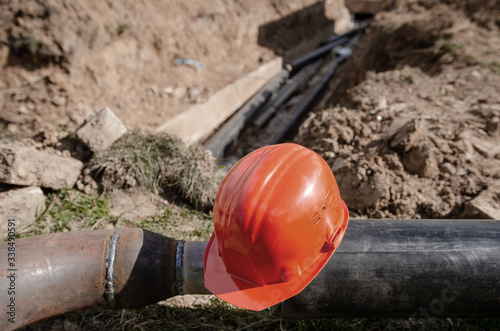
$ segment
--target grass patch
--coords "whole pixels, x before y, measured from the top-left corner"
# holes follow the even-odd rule
[[[157,215],[150,217],[134,220],[123,220],[118,217],[110,217],[107,195],[92,194],[88,195],[72,189],[60,189],[46,197],[46,211],[38,217],[34,223],[18,232],[19,238],[52,233],[106,228],[110,226],[140,228],[148,230],[180,240],[208,240],[213,230],[212,215],[186,206],[179,207],[174,205],[160,210]]]
[[[106,197],[96,194],[88,195],[72,189],[61,189],[49,195],[46,199],[46,210],[38,217],[36,221],[23,231],[19,233],[19,237],[25,237],[50,233],[72,231],[88,229],[98,229],[102,228],[108,223],[116,223],[116,220],[109,217],[109,210]]]
[[[441,51],[445,53],[447,53],[463,48],[463,45],[447,40],[440,39],[435,42],[431,48],[431,51],[435,54],[436,54]]]
[[[131,227],[136,227],[144,229],[180,240],[199,241],[201,240],[208,241],[213,230],[212,216],[203,212],[195,210],[194,209],[184,206],[182,207],[165,209],[161,214],[148,218],[132,222],[125,222],[124,225]]]
[[[117,29],[116,33],[119,35],[121,35],[130,29],[130,25],[126,23],[123,23],[118,25],[116,31]]]
[[[88,167],[97,177],[105,192],[117,189],[139,186],[149,190],[156,194],[171,193],[177,194],[197,208],[208,210],[212,208],[217,190],[225,174],[221,169],[217,167],[212,157],[206,153],[201,146],[194,144],[188,147],[183,144],[179,139],[166,134],[145,134],[138,131],[131,131],[114,143],[112,147],[95,155]]]
[[[500,68],[500,62],[495,60],[491,62],[490,65],[494,67]]]
[[[150,305],[141,309],[127,310],[78,313],[45,321],[23,329],[27,330],[65,329],[82,330],[108,330],[112,331],[125,330],[267,330],[378,330],[466,330],[473,331],[496,330],[500,327],[498,320],[484,319],[483,320],[450,318],[430,319],[398,319],[340,318],[302,320],[298,321],[281,319],[273,315],[270,309],[257,312],[236,308],[215,298],[210,305],[199,309],[172,307],[159,304]]]

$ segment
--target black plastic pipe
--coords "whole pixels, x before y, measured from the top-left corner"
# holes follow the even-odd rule
[[[309,286],[296,296],[276,306],[276,314],[284,318],[359,317],[410,317],[419,318],[442,317],[500,317],[500,221],[432,220],[351,220],[342,242],[325,267]]]
[[[276,144],[282,142],[288,133],[296,126],[298,121],[304,114],[308,110],[310,106],[322,91],[330,80],[331,80],[337,69],[338,65],[346,59],[351,56],[352,52],[350,48],[341,48],[334,56],[335,61],[330,64],[321,78],[315,85],[306,92],[304,96],[296,106],[291,111],[292,115],[282,129],[275,134],[269,144]]]
[[[305,55],[286,64],[285,67],[290,71],[294,72],[311,62],[328,54],[332,50],[336,47],[345,44],[350,41],[351,37],[342,37],[333,42],[327,44],[317,49],[316,50]]]
[[[320,59],[315,62],[312,62],[302,69],[282,86],[280,88],[276,94],[263,108],[260,115],[255,120],[253,123],[254,127],[260,128],[269,121],[269,119],[275,115],[280,107],[299,89],[306,85],[310,79],[316,72],[322,63],[323,61]]]
[[[356,27],[342,34],[336,35],[330,38],[320,47],[313,51],[286,64],[285,67],[289,70],[293,72],[298,70],[307,64],[313,61],[326,55],[330,51],[336,47],[345,44],[351,40],[357,33],[367,27],[370,23],[372,19],[368,19],[358,23]]]

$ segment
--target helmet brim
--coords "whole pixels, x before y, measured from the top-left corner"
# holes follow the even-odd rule
[[[214,232],[211,237],[204,252],[204,276],[205,286],[208,290],[221,299],[227,302],[245,309],[259,311],[285,300],[299,293],[308,285],[327,263],[334,251],[335,250],[331,250],[322,254],[312,265],[302,272],[300,276],[290,281],[259,286],[254,285],[247,282],[226,272],[225,265],[219,253],[218,243]],[[342,230],[335,242],[335,249],[342,239],[348,223],[348,210],[344,202],[341,200],[342,209],[344,213],[340,227]]]

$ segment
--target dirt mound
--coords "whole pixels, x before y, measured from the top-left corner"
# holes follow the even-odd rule
[[[480,64],[492,65],[499,64],[495,51],[499,47],[496,32],[500,23],[496,18],[500,15],[500,9],[497,1],[481,2],[482,6],[472,6],[473,1],[454,2],[433,0],[427,1],[408,1],[396,1],[391,11],[377,14],[371,23],[364,43],[358,50],[357,55],[348,66],[341,68],[335,78],[330,84],[334,90],[331,100],[332,104],[340,103],[344,105],[352,103],[349,94],[345,94],[346,90],[352,88],[366,79],[366,74],[371,71],[382,72],[389,70],[400,69],[405,66],[411,66],[418,67],[427,74],[434,75],[441,73],[447,67],[457,69]]]
[[[346,85],[352,87],[347,94],[334,96],[331,103],[343,105],[313,114],[304,122],[295,141],[316,150],[329,162],[335,174],[343,197],[350,208],[366,216],[397,218],[439,218],[484,217],[484,213],[477,212],[483,203],[494,209],[500,207],[495,185],[500,177],[500,133],[498,126],[500,115],[500,69],[496,57],[500,50],[500,40],[497,27],[472,20],[479,11],[466,10],[472,2],[450,6],[428,1],[428,9],[423,8],[425,2],[406,2],[413,9],[390,12],[377,16],[364,44],[355,59],[342,72],[351,74],[346,77]],[[488,195],[488,201],[476,199]]]

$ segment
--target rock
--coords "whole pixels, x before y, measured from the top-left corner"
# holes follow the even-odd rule
[[[110,216],[122,219],[122,220],[133,221],[150,217],[157,215],[161,212],[162,202],[158,195],[148,192],[144,192],[139,190],[129,191],[115,190],[109,196]]]
[[[432,178],[436,177],[439,173],[438,166],[437,154],[434,147],[433,149],[429,144],[424,144],[419,146],[413,147],[406,153],[403,156],[403,164],[405,168],[417,174],[418,176],[426,178]]]
[[[188,308],[197,308],[211,306],[213,301],[218,299],[213,295],[202,295],[184,294],[186,295],[172,297],[160,303],[161,304],[169,307]]]
[[[397,103],[390,106],[389,105],[389,110],[396,113],[400,112],[406,109],[407,108],[407,104],[402,102],[403,103]]]
[[[53,94],[52,96],[51,94],[51,102],[55,105],[59,107],[62,107],[66,105],[67,101],[66,97],[57,94]]]
[[[194,88],[190,88],[187,90],[189,102],[192,103],[203,103],[207,101],[210,95],[209,91],[207,88],[203,88],[193,87]]]
[[[500,153],[500,145],[497,138],[489,137],[490,136],[477,137],[474,133],[470,131],[466,131],[461,134],[460,137],[466,144],[470,143],[477,152],[488,158],[493,158]]]
[[[93,194],[97,193],[98,189],[98,185],[95,181],[91,176],[87,174],[88,175],[80,176],[76,183],[76,185],[77,189],[87,194]]]
[[[106,107],[100,111],[97,115],[81,127],[76,133],[80,140],[81,140],[94,152],[98,152],[103,150],[110,146],[124,134],[126,133],[127,129],[117,116],[114,114],[110,108]]]
[[[335,152],[338,151],[339,147],[339,145],[337,139],[327,138],[323,138],[321,141],[321,145],[325,151],[331,151]]]
[[[159,91],[157,86],[156,85],[152,85],[151,87],[150,85],[150,89],[155,97],[158,96],[159,96]]]
[[[491,136],[499,136],[500,134],[500,118],[498,117],[494,117],[494,118],[486,124],[486,132]]]
[[[427,136],[428,131],[425,125],[425,122],[421,120],[412,120],[407,122],[403,125],[396,129],[395,134],[390,137],[390,147],[401,150],[406,152],[415,146]],[[398,121],[395,120],[395,125],[391,124],[390,131],[394,130],[393,126],[397,125]]]
[[[340,142],[344,144],[350,144],[354,138],[354,132],[350,127],[346,126],[344,127],[340,127],[338,131],[339,141]]]
[[[5,238],[7,235],[7,219],[15,219],[15,225],[16,231],[20,231],[22,227],[35,221],[37,216],[45,210],[45,197],[42,190],[38,187],[23,187],[25,188],[13,189],[0,193],[0,219],[2,220],[0,223],[0,238]]]
[[[162,90],[162,93],[166,94],[171,95],[174,93],[174,88],[170,86],[166,87]]]
[[[344,168],[345,164],[344,159],[340,157],[338,158],[336,158],[331,168],[333,173],[335,173]]]
[[[68,157],[57,155],[55,151],[51,152],[47,150],[40,151],[33,147],[25,146],[20,146],[0,145],[0,182],[16,185],[29,186],[37,186],[55,189],[66,187],[73,187],[77,180],[83,167],[83,163],[78,160]]]
[[[482,76],[478,71],[474,70],[475,71],[472,71],[471,75],[477,79],[481,79],[482,77]]]
[[[484,219],[489,219],[500,220],[500,184],[494,184],[489,187],[483,191],[476,197],[470,201],[466,203],[464,211],[461,216],[461,218]]]
[[[457,172],[456,167],[452,164],[448,162],[445,162],[441,164],[439,168],[440,168],[441,172],[446,173],[452,175],[453,175]]]
[[[335,175],[340,192],[342,192],[342,197],[351,210],[364,210],[376,208],[377,203],[388,195],[388,187],[384,180],[384,175],[378,172],[372,173],[368,176],[367,176],[365,167],[359,166],[354,169],[347,164],[335,173]]]
[[[378,105],[378,109],[386,109],[388,104],[387,103],[387,99],[385,97],[381,96],[380,98],[379,96]]]
[[[173,91],[172,94],[175,99],[181,101],[179,100],[183,99],[186,94],[188,90],[187,87],[182,86],[178,86],[180,87],[176,87]]]
[[[337,35],[338,34],[345,32],[350,29],[352,29],[353,25],[351,14],[345,6],[345,0],[325,0],[324,3],[324,13],[325,17],[335,22],[334,31]]]

